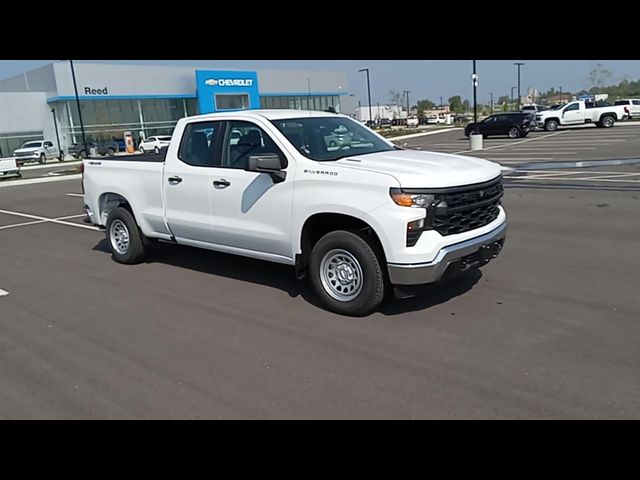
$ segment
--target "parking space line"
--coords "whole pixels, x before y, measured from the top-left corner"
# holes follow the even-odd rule
[[[53,223],[86,229],[97,231],[101,231],[98,227],[87,225],[85,225],[69,222],[62,220],[63,217],[59,217],[62,219],[50,218],[17,212],[10,211],[4,210],[0,210],[0,213],[38,220],[40,220],[44,223]]]
[[[530,142],[559,135],[565,132],[554,132],[554,133],[537,137],[534,137],[513,143],[502,144],[490,147],[483,149],[484,151],[499,148],[506,145],[512,146]],[[470,152],[473,150],[466,150],[455,153],[463,153]]]
[[[13,224],[4,226],[0,226],[0,230],[10,229],[13,228],[32,225],[44,223],[48,223],[47,222],[46,220],[35,220],[37,221],[26,222],[17,224]]]
[[[1,289],[0,290],[0,297],[1,297],[9,295],[9,292],[5,290]]]
[[[66,196],[75,197],[84,197],[84,194],[68,193],[66,193]]]

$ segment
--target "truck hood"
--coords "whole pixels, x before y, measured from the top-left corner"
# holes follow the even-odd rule
[[[41,147],[33,147],[31,148],[25,148],[17,149],[13,152],[16,153],[34,153],[43,148]]]
[[[467,185],[488,181],[500,175],[501,169],[500,164],[477,158],[458,155],[412,150],[392,150],[394,151],[381,152],[348,157],[339,160],[335,163],[342,166],[391,175],[397,179],[401,187],[408,188],[442,188]]]

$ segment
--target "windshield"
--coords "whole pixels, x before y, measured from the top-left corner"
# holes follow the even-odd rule
[[[356,121],[343,117],[309,117],[290,119],[272,120],[272,122],[285,137],[305,156],[317,161],[330,161],[350,156],[394,150],[394,146],[390,145]]]
[[[552,105],[554,106],[550,107],[550,110],[557,110],[563,107],[565,105],[561,104],[556,104],[558,105]]]
[[[42,146],[42,142],[30,142],[23,144],[21,148],[38,148]]]

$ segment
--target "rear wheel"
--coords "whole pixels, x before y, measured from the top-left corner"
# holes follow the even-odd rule
[[[341,230],[328,233],[317,242],[312,251],[309,266],[311,282],[316,293],[324,305],[330,310],[340,314],[356,316],[362,316],[370,313],[383,301],[385,290],[385,279],[382,267],[383,262],[379,259],[371,245],[361,236],[354,232]]]
[[[87,152],[84,150],[82,150],[79,155],[82,159],[86,159],[87,157]]]
[[[126,208],[118,207],[110,212],[107,220],[106,229],[107,240],[110,246],[114,260],[120,263],[127,264],[136,264],[143,261],[146,254],[143,242],[143,236],[139,229],[133,216]]]
[[[602,118],[601,118],[600,122],[603,128],[609,128],[613,126],[614,126],[615,121],[613,117],[611,116],[606,116]]]
[[[558,122],[555,120],[549,120],[545,122],[544,129],[546,131],[553,131],[557,130],[558,126]]]
[[[520,136],[520,132],[518,128],[514,127],[513,127],[509,129],[508,133],[508,137],[511,138],[519,138]]]

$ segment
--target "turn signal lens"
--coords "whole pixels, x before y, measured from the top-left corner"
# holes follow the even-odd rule
[[[408,207],[423,208],[427,208],[433,203],[434,199],[434,195],[424,194],[412,194],[404,193],[399,189],[394,188],[390,190],[390,195],[394,202],[398,205]]]

